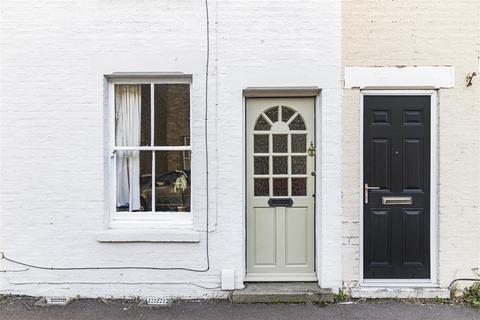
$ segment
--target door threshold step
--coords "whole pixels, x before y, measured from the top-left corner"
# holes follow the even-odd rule
[[[320,288],[316,282],[285,282],[281,283],[247,283],[245,288],[240,290],[233,290],[232,299],[234,303],[329,303],[333,302],[333,295],[332,290]]]

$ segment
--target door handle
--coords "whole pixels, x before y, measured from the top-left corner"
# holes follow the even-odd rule
[[[368,204],[369,189],[370,190],[378,190],[381,188],[379,187],[372,187],[368,185],[368,183],[367,182],[364,186],[364,203],[367,204]]]

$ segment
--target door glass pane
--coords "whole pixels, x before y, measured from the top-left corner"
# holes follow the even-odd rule
[[[288,174],[288,157],[286,156],[274,156],[272,160],[273,172],[273,174]]]
[[[292,117],[295,112],[294,110],[288,107],[284,106],[282,106],[282,121],[285,122],[286,122]]]
[[[115,146],[151,146],[151,126],[150,85],[125,85],[115,85]]]
[[[254,129],[255,130],[262,131],[266,131],[270,130],[271,126],[263,117],[264,116],[260,115],[256,122]]]
[[[306,130],[305,124],[303,118],[299,115],[297,115],[294,120],[290,123],[289,128],[292,130]]]
[[[292,178],[292,196],[306,196],[306,185],[307,179],[305,178]]]
[[[150,188],[151,190],[152,180],[151,170],[152,158],[152,152],[148,151],[117,151],[116,156],[116,211],[151,211],[151,205],[146,204],[142,199],[144,190]]]
[[[254,135],[254,153],[268,153],[269,151],[269,135],[267,134],[263,134],[261,135]]]
[[[278,135],[280,134],[274,134],[272,138],[273,140],[273,152],[276,153],[287,153],[288,151],[288,135],[284,134]]]
[[[266,111],[265,110],[265,115],[274,123],[278,121],[278,115],[279,117],[278,110],[278,106],[271,108]]]
[[[269,157],[267,156],[264,156],[260,157],[254,157],[254,174],[269,174]]]
[[[154,125],[154,146],[183,146],[185,143],[185,137],[190,137],[190,88],[188,84],[155,84],[154,89],[155,116]]]
[[[254,196],[269,196],[269,179],[267,178],[255,178],[254,181]]]
[[[188,156],[186,160],[184,156],[186,152],[180,151],[155,151],[155,158],[156,183],[155,190],[155,211],[180,212],[190,212],[191,184],[191,171],[187,168],[190,168],[190,152],[187,150]],[[152,188],[145,190],[145,201],[151,203],[151,198]]]
[[[306,153],[306,134],[292,134],[291,137],[291,147],[292,153]]]
[[[306,174],[306,167],[307,161],[306,156],[292,156],[291,158],[291,162],[292,174]]]
[[[288,196],[288,178],[273,178],[273,196]]]

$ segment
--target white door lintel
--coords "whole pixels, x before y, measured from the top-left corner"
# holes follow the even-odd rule
[[[455,84],[455,68],[451,66],[390,66],[388,67],[345,67],[345,78],[344,88],[349,89],[355,88],[364,89],[396,88],[403,89],[411,88],[420,89],[429,89],[454,88]]]

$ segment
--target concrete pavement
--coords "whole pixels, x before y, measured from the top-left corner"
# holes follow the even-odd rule
[[[270,319],[274,320],[293,319],[297,320],[304,319],[333,319],[338,320],[349,319],[387,320],[391,319],[412,320],[426,319],[443,320],[460,319],[464,320],[480,319],[480,310],[463,305],[443,304],[423,304],[398,301],[367,301],[344,304],[332,304],[327,306],[308,304],[233,304],[227,301],[179,303],[166,307],[142,307],[130,300],[98,301],[91,299],[83,299],[74,301],[65,307],[55,306],[42,307],[33,305],[37,299],[29,297],[0,297],[0,319],[11,320],[31,320],[35,319],[48,320],[66,319],[71,320],[96,319],[113,319],[117,320],[132,319],[174,319],[178,320],[195,319],[212,319],[216,320],[225,319],[231,320],[240,319]]]

